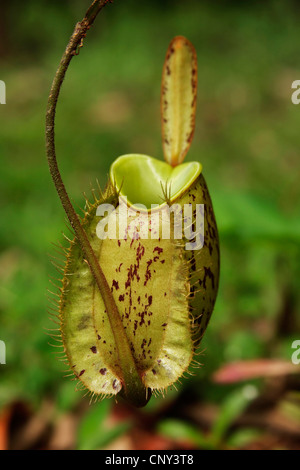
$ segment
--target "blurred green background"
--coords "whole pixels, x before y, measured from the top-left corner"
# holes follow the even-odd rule
[[[0,79],[6,82],[8,104],[0,106],[0,251],[0,339],[7,343],[6,365],[0,365],[0,413],[8,447],[39,448],[148,448],[173,448],[184,445],[188,448],[209,448],[257,446],[258,438],[265,448],[300,448],[300,404],[299,365],[292,372],[266,379],[264,375],[232,384],[216,383],[212,376],[222,365],[238,361],[283,360],[291,364],[292,342],[299,338],[300,215],[300,107],[291,103],[291,82],[300,78],[299,31],[300,2],[294,1],[158,1],[116,0],[100,13],[79,54],[70,65],[58,105],[56,127],[57,151],[64,182],[76,206],[84,207],[83,191],[89,194],[97,178],[104,187],[110,165],[118,155],[136,152],[162,158],[160,123],[160,86],[162,67],[168,43],[176,35],[184,35],[194,44],[198,55],[198,101],[195,137],[187,159],[201,161],[214,205],[221,241],[221,284],[215,310],[201,347],[200,361],[203,365],[190,380],[185,380],[163,400],[153,398],[144,410],[134,411],[110,401],[89,405],[80,392],[74,392],[74,383],[63,377],[65,368],[54,356],[47,330],[54,327],[47,313],[48,276],[59,277],[48,256],[56,256],[52,242],[63,242],[62,232],[66,232],[64,214],[50,178],[45,155],[44,121],[48,92],[58,63],[76,22],[82,18],[89,4],[89,0],[30,0],[23,2],[12,0],[0,6]],[[282,429],[244,417],[250,400],[254,415],[276,410],[288,425]],[[40,425],[34,439],[22,436],[35,419]],[[70,438],[64,446],[58,436],[62,427]]]

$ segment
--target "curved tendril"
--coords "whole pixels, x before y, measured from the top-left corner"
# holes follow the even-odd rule
[[[146,389],[138,372],[122,322],[114,299],[106,279],[77,214],[74,209],[64,185],[57,163],[55,147],[55,116],[57,103],[61,87],[66,73],[72,58],[76,55],[83,44],[83,40],[98,14],[102,9],[110,0],[94,0],[91,5],[82,21],[77,23],[59,65],[52,83],[48,101],[46,117],[46,147],[49,169],[59,197],[79,243],[82,249],[87,262],[104,301],[115,341],[122,373],[121,381],[123,385],[121,396],[136,406],[144,406],[149,399],[149,394]]]

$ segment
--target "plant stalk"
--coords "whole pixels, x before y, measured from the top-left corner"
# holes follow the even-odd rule
[[[120,367],[122,371],[122,377],[120,377],[123,387],[121,395],[128,401],[136,406],[143,406],[148,402],[147,391],[138,372],[134,358],[131,351],[129,342],[121,320],[119,312],[107,281],[78,216],[71,202],[65,187],[57,164],[55,144],[55,116],[57,103],[62,84],[71,61],[83,44],[83,40],[98,14],[102,9],[111,0],[94,0],[82,21],[77,23],[59,65],[52,83],[48,101],[46,116],[46,150],[49,168],[57,192],[78,241],[83,251],[86,260],[104,301],[117,348]]]

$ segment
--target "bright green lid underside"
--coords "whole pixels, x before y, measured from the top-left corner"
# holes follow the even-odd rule
[[[120,194],[127,197],[128,204],[132,205],[139,204],[144,204],[149,210],[152,204],[158,204],[160,205],[165,203],[162,187],[165,188],[167,183],[167,190],[172,203],[189,188],[200,174],[203,166],[197,162],[189,162],[173,167],[167,163],[145,155],[135,154],[129,154],[117,158],[110,168],[110,177]]]

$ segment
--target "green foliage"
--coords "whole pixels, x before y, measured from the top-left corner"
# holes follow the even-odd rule
[[[221,403],[226,400],[228,389],[210,384],[210,374],[226,361],[260,357],[291,358],[290,342],[299,334],[299,304],[300,250],[299,119],[300,107],[291,104],[291,82],[298,78],[299,46],[298,3],[293,1],[243,2],[144,2],[143,8],[128,8],[127,2],[116,1],[104,10],[80,52],[73,62],[64,83],[57,114],[57,150],[65,183],[76,205],[83,207],[83,195],[98,178],[103,188],[112,161],[120,154],[142,152],[162,159],[159,107],[159,87],[166,46],[174,35],[183,34],[193,42],[197,51],[199,70],[198,86],[199,94],[195,137],[187,161],[201,161],[213,202],[221,239],[221,282],[216,307],[202,344],[203,354],[198,358],[203,365],[192,380],[182,382],[181,393],[191,389],[195,396]],[[0,159],[0,338],[7,344],[7,364],[0,367],[0,408],[14,399],[23,399],[37,406],[45,396],[58,397],[59,408],[72,409],[80,392],[68,402],[63,367],[56,361],[46,328],[55,328],[47,314],[46,288],[54,290],[48,282],[48,275],[56,278],[60,276],[47,258],[47,252],[57,256],[51,244],[62,230],[69,234],[64,225],[64,216],[48,174],[44,146],[44,114],[52,76],[75,23],[85,8],[82,1],[52,2],[27,0],[21,15],[15,16],[15,0],[4,5],[7,28],[3,28],[0,52],[1,79],[7,83],[7,105],[1,106]],[[85,444],[81,446],[99,447],[99,442]],[[172,3],[172,15],[168,9]]]
[[[221,406],[219,414],[213,425],[210,433],[205,434],[193,425],[178,420],[170,419],[163,420],[158,427],[158,431],[167,436],[176,440],[189,442],[200,448],[207,449],[221,449],[226,444],[227,434],[233,424],[247,406],[251,400],[251,392],[249,395],[249,386],[241,389],[234,390],[224,400]],[[232,433],[231,438],[231,445],[235,443],[242,444],[257,436],[257,431],[253,430],[244,434],[245,435]]]
[[[113,440],[128,430],[131,424],[127,423],[123,423],[115,426],[108,427],[106,422],[111,408],[111,402],[107,400],[104,400],[96,405],[91,406],[90,410],[86,413],[79,427],[78,434],[78,450],[94,450],[108,445]]]

